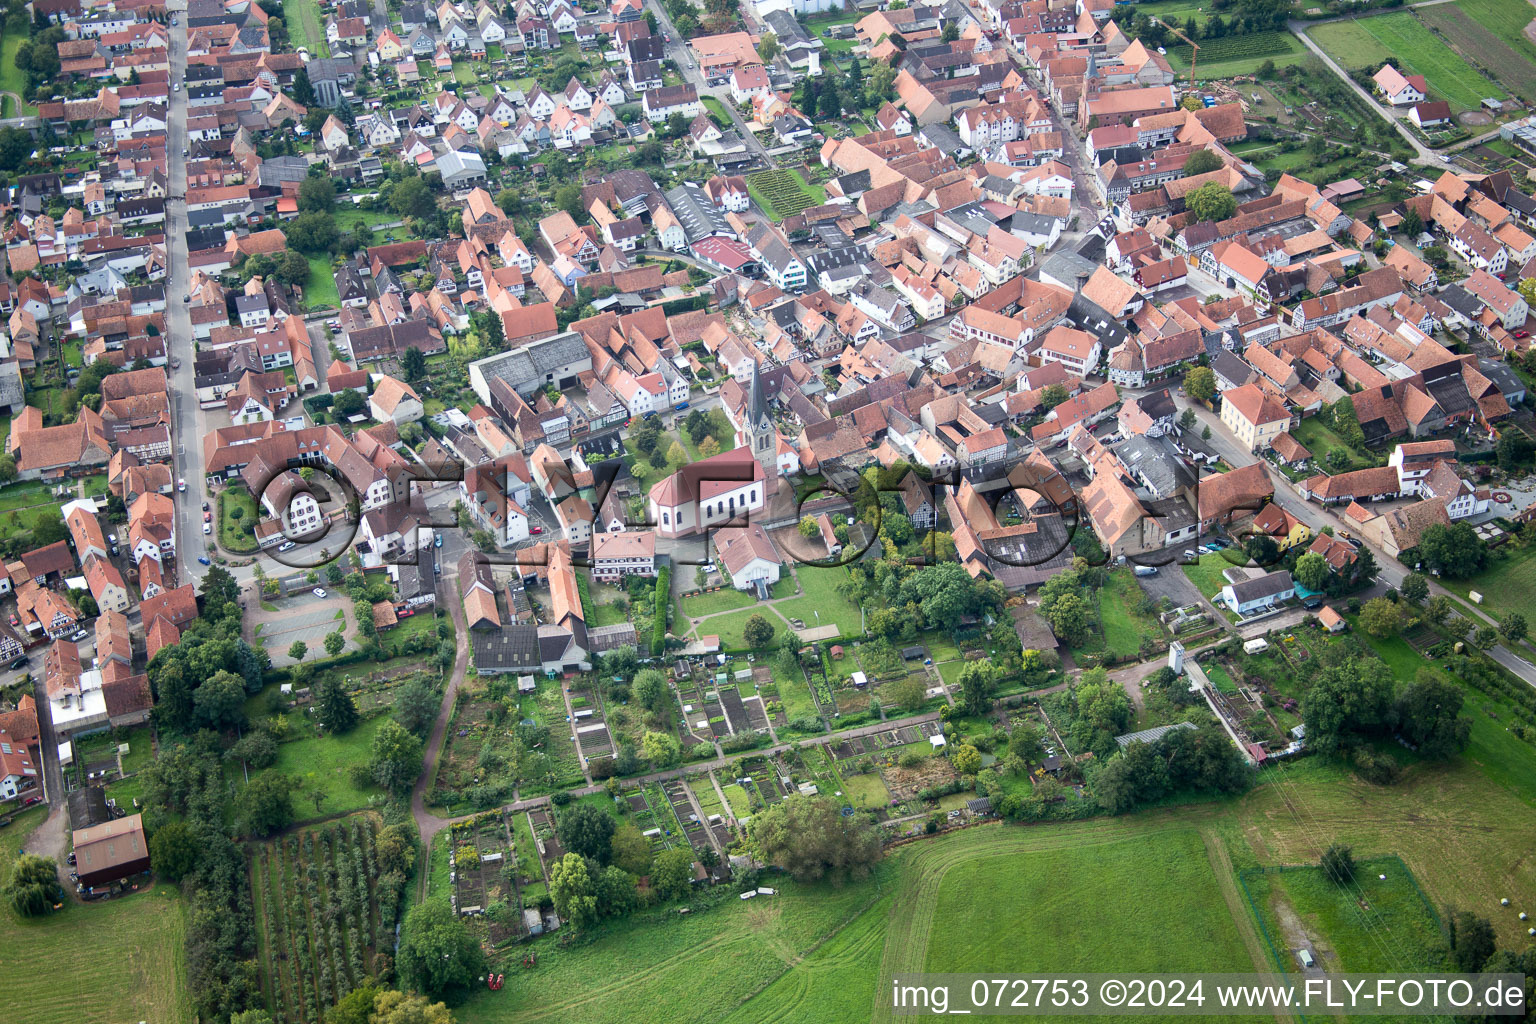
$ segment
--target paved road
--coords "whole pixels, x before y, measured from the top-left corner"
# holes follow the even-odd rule
[[[176,447],[173,463],[178,478],[186,480],[189,490],[176,498],[176,548],[181,582],[190,582],[201,573],[197,558],[209,556],[209,538],[202,533],[201,503],[204,493],[202,438],[209,429],[197,404],[194,371],[196,349],[188,305],[182,301],[189,290],[190,273],[186,240],[188,225],[186,194],[187,100],[185,88],[171,92],[168,114],[167,151],[169,190],[166,206],[166,247],[169,269],[165,286],[170,356],[179,362],[179,368],[168,368],[172,398],[173,432]],[[186,19],[178,16],[178,25],[170,28],[169,72],[173,81],[184,81],[187,63]]]
[[[648,0],[648,9],[656,14],[660,28],[671,41],[664,44],[666,55],[675,65],[684,81],[695,86],[700,97],[711,96],[719,100],[749,150],[757,156],[765,167],[777,166],[767,149],[748,128],[738,113],[728,87],[708,85],[698,67],[689,67],[693,61],[685,39],[677,30],[665,8],[656,0]]]

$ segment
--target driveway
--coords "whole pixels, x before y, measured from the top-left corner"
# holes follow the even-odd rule
[[[324,637],[342,627],[349,641],[356,641],[357,629],[350,610],[351,600],[344,592],[329,591],[326,598],[320,600],[307,591],[303,595],[267,601],[272,610],[249,606],[245,617],[247,641],[264,648],[270,656],[274,667],[281,668],[296,664],[287,652],[294,642],[303,641],[308,649],[305,660],[313,660],[317,655],[324,656]]]

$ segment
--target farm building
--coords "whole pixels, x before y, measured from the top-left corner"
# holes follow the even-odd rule
[[[78,830],[73,833],[73,846],[79,883],[88,887],[107,885],[150,870],[150,862],[141,814],[134,815]]]

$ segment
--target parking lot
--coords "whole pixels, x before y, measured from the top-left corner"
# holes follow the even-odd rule
[[[289,667],[295,662],[287,653],[296,641],[303,641],[308,649],[305,660],[310,661],[325,656],[324,637],[342,627],[349,641],[355,641],[357,630],[348,606],[352,603],[344,592],[328,590],[326,598],[317,598],[309,590],[287,598],[267,599],[246,615],[247,641],[266,649],[275,667]]]

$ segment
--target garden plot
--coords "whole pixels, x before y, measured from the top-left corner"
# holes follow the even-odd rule
[[[663,783],[662,789],[678,821],[689,844],[696,849],[709,848],[709,842],[704,824],[699,819],[692,806],[687,787],[681,780],[673,779]]]
[[[753,683],[759,697],[763,702],[766,715],[769,704],[779,705],[768,717],[773,726],[782,728],[787,725],[789,717],[783,703],[783,696],[772,668],[764,666],[753,668]]]
[[[717,843],[722,849],[728,846],[733,839],[725,808],[713,784],[712,776],[706,775],[702,777],[689,780],[689,787],[706,817],[705,824],[713,835]]]
[[[583,758],[587,760],[597,757],[610,755],[613,751],[613,740],[607,725],[604,708],[594,692],[586,686],[572,688],[570,693],[573,716],[572,724]]]
[[[731,735],[717,691],[713,688],[707,675],[696,668],[690,679],[688,695],[682,703],[694,709],[686,713],[688,728],[703,741],[707,742]]]
[[[544,876],[548,877],[552,865],[563,857],[565,852],[556,836],[552,819],[548,810],[544,808],[537,808],[527,812],[528,819],[533,831],[536,845],[541,862]]]
[[[757,760],[749,772],[749,776],[761,799],[770,806],[783,801],[793,790],[784,780],[784,776],[763,760]]]
[[[699,744],[712,741],[712,734],[709,724],[709,713],[703,700],[701,691],[690,680],[678,682],[678,693],[682,713],[676,726],[677,735],[685,750]]]
[[[626,798],[633,824],[638,828],[648,841],[653,854],[660,853],[669,847],[666,831],[658,821],[656,813],[652,809],[644,792],[640,790],[630,791]]]
[[[725,721],[731,735],[747,730],[748,716],[743,704],[741,696],[735,683],[731,682],[725,674],[721,673],[715,677],[716,694],[725,714]]]

